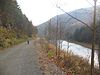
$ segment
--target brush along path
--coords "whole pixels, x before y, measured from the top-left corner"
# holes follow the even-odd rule
[[[38,50],[37,51],[37,52],[39,56],[38,56],[40,64],[41,67],[40,67],[43,72],[43,75],[65,75],[67,74],[58,67],[56,66],[58,65],[55,65],[52,59],[49,59],[48,54],[45,47],[43,47],[47,45],[45,40],[41,39],[38,38],[35,42],[37,43],[35,44]]]
[[[34,45],[35,44],[34,41],[30,41],[30,42],[28,45],[26,42],[19,45],[12,47],[14,48],[9,48],[5,50],[0,52],[0,75],[42,75],[42,73],[39,67],[38,60],[37,56],[38,56],[36,52],[36,49]]]

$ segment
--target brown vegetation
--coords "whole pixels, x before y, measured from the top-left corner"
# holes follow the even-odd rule
[[[57,64],[57,67],[61,69],[61,71],[62,69],[64,73],[65,71],[67,75],[68,74],[73,75],[73,74],[80,75],[90,75],[90,63],[89,65],[88,60],[84,59],[83,58],[76,55],[72,55],[74,54],[70,52],[66,52],[62,50],[58,50],[60,51],[60,54],[58,55],[56,55],[56,47],[52,44],[50,44],[46,41],[42,39],[41,43],[42,42],[41,46],[42,44],[41,48],[42,46],[44,53],[45,51],[45,56],[46,54],[49,59],[51,63],[52,61],[56,66]],[[96,73],[98,72],[97,71],[96,70],[95,75],[100,75]]]

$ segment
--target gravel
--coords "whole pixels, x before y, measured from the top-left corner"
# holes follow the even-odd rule
[[[37,56],[38,56],[36,52],[37,49],[35,48],[34,43],[35,45],[34,41],[30,41],[30,42],[29,46],[26,42],[19,45],[15,46],[11,48],[5,49],[4,51],[0,51],[0,75],[42,75],[42,71],[40,69]]]

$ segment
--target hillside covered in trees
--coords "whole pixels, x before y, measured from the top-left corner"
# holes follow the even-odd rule
[[[74,42],[72,41],[76,42],[77,41],[82,43],[84,42],[85,44],[89,44],[93,45],[91,47],[92,53],[91,57],[91,61],[92,61],[91,63],[93,66],[92,62],[94,61],[94,58],[92,58],[93,57],[95,56],[92,54],[94,54],[93,50],[96,51],[97,51],[98,60],[99,68],[100,71],[100,13],[99,15],[100,10],[100,6],[97,6],[97,10],[96,8],[95,13],[97,15],[94,15],[94,12],[93,7],[84,9],[80,9],[70,12],[65,12],[65,14],[58,15],[52,18],[48,21],[42,24],[37,27],[38,29],[38,35],[43,37],[47,37],[45,38],[50,41],[54,41],[54,43],[56,39],[56,41],[59,40],[65,40],[69,42]],[[97,45],[98,47],[96,48],[95,46]],[[95,33],[95,37],[94,35]]]
[[[28,19],[22,12],[19,6],[20,5],[18,5],[16,0],[0,0],[0,48],[5,47],[9,47],[11,45],[18,43],[18,41],[22,41],[20,40],[27,39],[29,37],[35,36],[36,31],[36,27],[33,26],[32,22],[28,20]]]

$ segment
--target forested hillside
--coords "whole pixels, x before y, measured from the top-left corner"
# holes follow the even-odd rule
[[[55,39],[57,43],[57,40],[65,40],[70,42],[75,41],[73,42],[77,41],[83,43],[83,42],[89,44],[93,45],[90,47],[92,47],[91,50],[94,51],[93,50],[95,51],[96,49],[98,58],[99,70],[100,68],[100,12],[99,14],[100,10],[100,6],[97,6],[96,10],[94,10],[93,9],[93,7],[89,8],[76,10],[72,12],[66,12],[66,13],[61,15],[57,15],[57,16],[52,18],[48,21],[44,23],[37,27],[38,29],[38,34],[43,37],[43,36],[47,38],[46,39],[52,42],[52,40],[55,44]],[[94,57],[94,56],[93,53],[95,52],[93,52],[92,53],[93,56],[91,57],[92,59],[91,59],[92,62],[90,63],[94,62],[92,60],[93,58],[92,57]],[[97,45],[98,47],[96,48],[95,46]],[[93,11],[94,11],[96,12],[94,13]]]
[[[82,42],[84,41],[85,42],[90,42],[92,39],[91,34],[92,36],[91,31],[87,26],[72,18],[68,15],[66,14],[60,14],[62,15],[58,15],[58,30],[61,30],[62,34],[63,32],[62,38],[63,36],[62,40],[66,40],[71,39],[69,40],[74,40]],[[84,22],[90,26],[90,27],[92,26],[93,16],[93,8],[91,7],[89,8],[79,9],[71,12],[67,12],[76,18]],[[57,26],[56,28],[57,24],[57,16],[56,16],[52,18],[48,21],[42,24],[41,24],[37,27],[38,29],[38,33],[41,37],[42,36],[44,35],[44,37],[46,33],[48,34],[47,32],[48,28],[51,29],[50,33],[52,34],[50,35],[54,35],[51,37],[55,37],[56,32]],[[100,12],[99,14],[100,10],[100,6],[97,6],[97,18],[96,16],[97,23],[96,23],[98,27],[100,26],[99,23],[100,25]],[[87,37],[85,36],[86,34],[87,36]],[[99,31],[99,27],[98,29]]]
[[[36,31],[36,27],[33,26],[32,22],[28,20],[28,19],[22,12],[16,1],[17,0],[0,0],[0,47],[9,47],[11,45],[18,43],[18,41],[20,41],[24,39],[24,40],[28,38],[28,37],[35,36]]]

